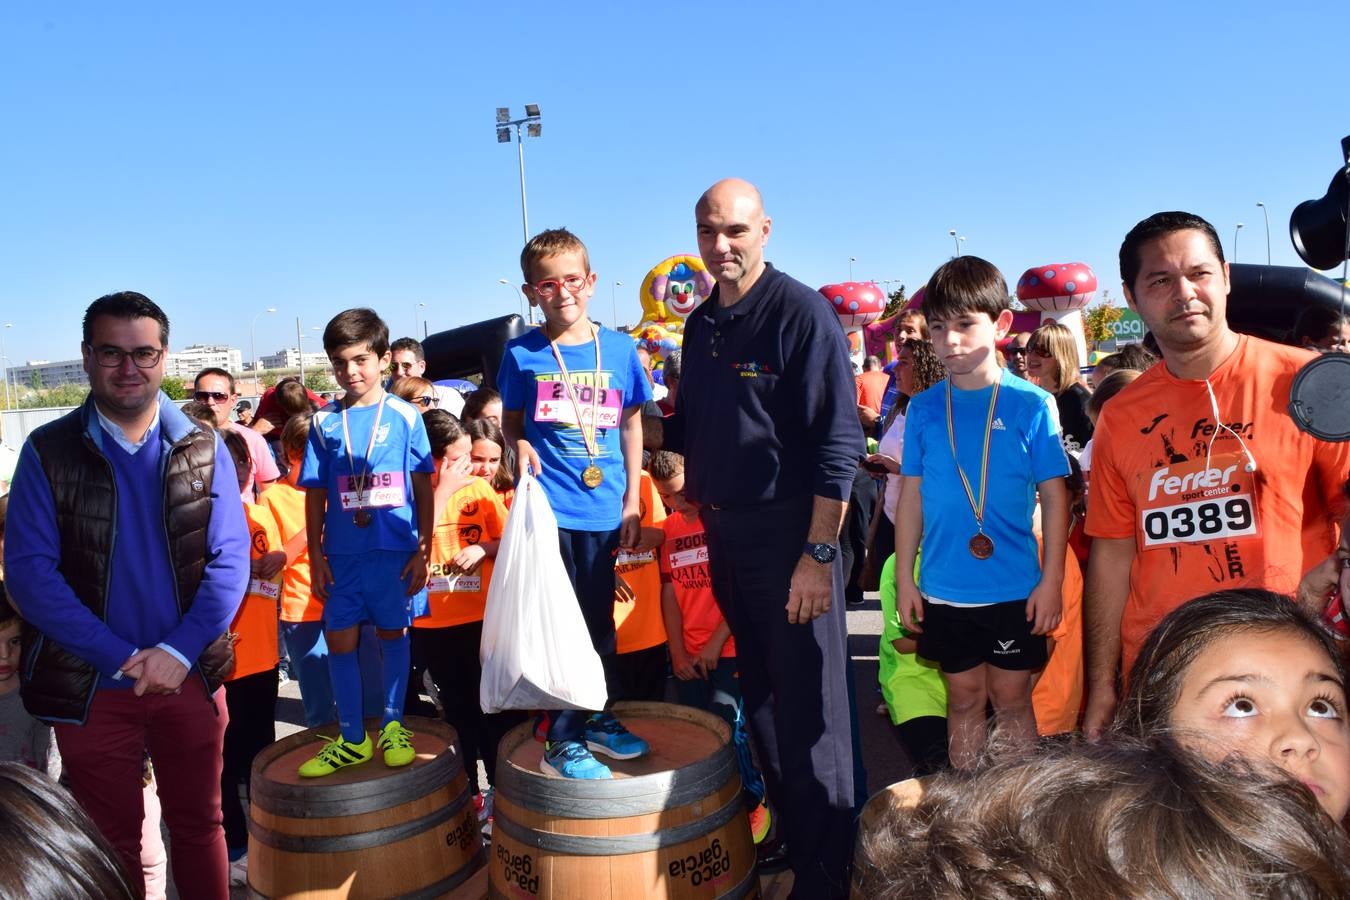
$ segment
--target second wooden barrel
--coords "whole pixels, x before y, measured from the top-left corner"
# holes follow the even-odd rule
[[[864,848],[864,842],[890,812],[899,808],[913,808],[923,798],[925,778],[912,778],[894,784],[875,793],[866,803],[860,816],[857,840],[853,857],[851,896],[852,900],[867,900],[862,886],[867,873]]]
[[[613,780],[574,780],[545,775],[539,769],[544,745],[534,740],[531,725],[520,726],[508,734],[500,745],[490,858],[490,896],[497,898],[583,898],[589,900],[616,898],[757,898],[756,861],[730,727],[716,715],[692,708],[662,703],[619,703],[612,710],[630,730],[650,743],[652,752],[639,760],[617,761],[598,756],[613,772]]]
[[[412,765],[396,768],[385,767],[378,747],[372,760],[317,779],[300,778],[297,767],[321,748],[320,731],[333,735],[337,726],[308,730],[280,740],[257,754],[251,773],[248,885],[251,898],[427,898],[444,896],[469,879],[485,860],[477,819],[454,728],[438,720],[408,717],[417,756]],[[379,720],[367,720],[367,730],[378,733]]]

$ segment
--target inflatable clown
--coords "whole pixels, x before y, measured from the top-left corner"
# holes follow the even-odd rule
[[[647,273],[640,288],[643,317],[631,333],[637,346],[650,352],[654,369],[663,363],[665,356],[681,345],[684,321],[693,310],[710,296],[715,283],[700,257],[693,255],[674,255],[660,262]]]
[[[860,372],[866,353],[864,342],[864,329],[878,320],[885,310],[888,300],[887,296],[876,284],[869,282],[848,282],[823,286],[819,290],[841,321],[848,339],[851,358],[855,372]]]
[[[1073,262],[1043,265],[1027,269],[1016,284],[1016,297],[1028,310],[1039,314],[1039,324],[1056,321],[1064,325],[1072,332],[1078,353],[1080,367],[1086,366],[1089,361],[1081,311],[1093,300],[1097,289],[1097,279],[1092,269],[1084,263]]]

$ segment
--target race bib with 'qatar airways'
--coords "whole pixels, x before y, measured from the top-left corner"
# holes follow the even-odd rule
[[[1261,534],[1257,518],[1255,475],[1244,470],[1248,460],[1243,453],[1233,452],[1164,466],[1146,474],[1147,487],[1139,505],[1141,547],[1151,549],[1180,544],[1255,538]]]

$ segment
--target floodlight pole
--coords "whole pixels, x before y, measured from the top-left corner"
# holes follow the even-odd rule
[[[528,243],[530,238],[528,222],[527,197],[524,167],[522,126],[528,126],[528,134],[535,137],[539,136],[539,126],[541,122],[538,105],[527,104],[524,117],[511,120],[508,108],[499,108],[495,126],[498,131],[498,141],[502,138],[502,129],[514,127],[518,151],[518,166],[520,183],[523,243]],[[529,311],[529,322],[534,325],[534,313],[532,305]]]

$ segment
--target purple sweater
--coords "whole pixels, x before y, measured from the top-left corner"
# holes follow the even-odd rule
[[[82,604],[57,570],[62,555],[52,495],[46,476],[30,444],[24,445],[13,482],[6,531],[5,558],[6,585],[25,619],[68,651],[94,665],[100,673],[99,687],[131,687],[131,680],[110,678],[134,651],[159,645],[191,665],[210,642],[226,630],[246,590],[249,568],[249,540],[232,459],[218,438],[211,497],[212,503],[207,532],[208,562],[187,615],[180,617],[163,516],[163,467],[170,445],[196,426],[161,394],[160,420],[137,453],[129,455],[104,431],[90,408],[88,434],[112,465],[117,493],[117,508],[105,623]]]

